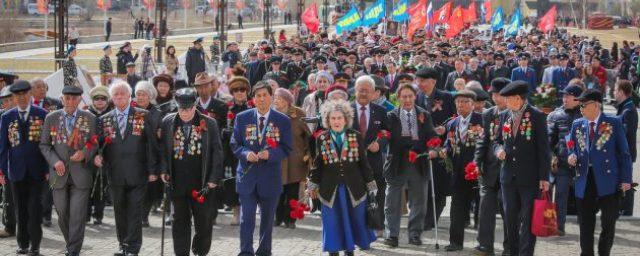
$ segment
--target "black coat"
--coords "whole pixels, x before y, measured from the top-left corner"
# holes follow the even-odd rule
[[[545,114],[536,108],[529,105],[525,108],[522,119],[528,119],[531,126],[531,137],[521,134],[519,130],[515,137],[510,133],[504,133],[502,130],[496,137],[496,142],[493,147],[494,155],[502,148],[506,153],[506,157],[500,173],[500,184],[507,185],[525,187],[538,187],[541,180],[548,180],[549,171],[551,167],[551,156],[548,139],[548,133]],[[507,124],[511,125],[512,119],[510,111],[504,111],[501,115],[501,129]]]
[[[364,143],[359,133],[352,129],[345,130],[343,146],[346,146],[348,138],[352,136],[356,138],[357,144],[357,157],[341,158],[335,162],[327,161],[331,154],[323,145],[335,145],[329,131],[325,131],[320,134],[316,140],[316,152],[318,152],[315,157],[313,167],[310,173],[309,180],[319,186],[319,194],[322,201],[330,206],[338,185],[343,184],[348,188],[348,190],[356,201],[360,201],[366,195],[367,189],[367,183],[374,181],[373,173],[367,160],[367,154]],[[336,155],[340,156],[342,151],[348,149],[344,148],[336,149]],[[355,205],[359,202],[351,202]]]
[[[198,102],[197,108],[201,113],[214,119],[219,127],[223,128],[227,126],[227,116],[228,108],[227,104],[220,100],[212,97],[209,103],[204,109]]]
[[[387,117],[387,113],[385,108],[374,103],[370,103],[369,106],[370,115],[369,120],[368,127],[364,136],[365,149],[372,143],[376,141],[378,133],[382,130],[389,131]],[[375,173],[382,173],[384,162],[383,154],[388,143],[389,142],[385,139],[378,140],[380,147],[379,152],[373,153],[367,150],[367,156],[369,164]],[[355,103],[351,105],[355,111],[353,126],[354,130],[358,130],[358,132],[363,132],[359,130],[359,117],[357,107]]]
[[[500,121],[500,110],[494,106],[494,107],[484,110],[482,114],[484,134],[483,139],[478,142],[475,149],[475,156],[474,160],[479,168],[481,175],[479,179],[483,186],[493,187],[491,188],[499,187],[498,178],[500,171],[502,162],[498,159],[493,151],[493,144],[495,141],[497,134],[501,132]]]
[[[391,135],[389,142],[389,152],[385,165],[383,174],[386,179],[399,175],[399,169],[402,162],[408,162],[409,151],[412,150],[418,154],[427,152],[426,142],[430,139],[436,136],[431,115],[425,110],[416,105],[415,110],[418,129],[418,141],[414,141],[407,137],[402,137],[402,127],[400,118],[401,108],[397,108],[387,113],[387,119],[390,124],[394,124],[389,127]],[[421,157],[414,163],[422,175],[427,175],[429,170],[427,157]]]
[[[196,75],[197,74],[206,70],[206,60],[205,53],[203,49],[197,49],[194,47],[190,47],[187,53],[185,61],[185,66],[190,85],[193,83]]]
[[[456,79],[461,78],[465,80],[466,82],[469,81],[474,80],[474,76],[473,75],[470,71],[465,69],[462,73],[458,74],[458,72],[454,71],[450,72],[447,76],[446,79],[445,90],[450,91],[455,91],[454,83]]]
[[[126,64],[130,62],[136,63],[135,62],[139,56],[136,52],[135,56],[130,52],[125,52],[121,51],[116,54],[117,60],[117,74],[122,75],[128,74],[127,73],[126,68]]]
[[[561,106],[557,108],[547,116],[547,122],[550,148],[553,155],[559,158],[558,166],[568,170],[570,167],[567,162],[568,154],[565,137],[571,132],[573,121],[582,117],[579,109],[568,110]]]
[[[482,116],[478,113],[472,112],[469,121],[467,129],[467,135],[463,141],[461,135],[458,131],[458,128],[462,119],[462,115],[449,121],[446,126],[446,130],[447,138],[445,142],[445,147],[447,150],[447,156],[451,159],[453,167],[451,171],[451,187],[457,189],[471,189],[478,183],[475,181],[469,181],[465,180],[465,168],[470,162],[474,161],[475,151],[476,145],[478,141],[482,140],[482,133],[478,133],[476,129],[482,127]],[[472,129],[477,132],[473,134]]]
[[[635,162],[637,154],[636,143],[636,133],[638,126],[638,114],[634,103],[632,98],[628,98],[628,99],[620,103],[617,107],[617,115],[622,121],[630,152],[633,162]]]

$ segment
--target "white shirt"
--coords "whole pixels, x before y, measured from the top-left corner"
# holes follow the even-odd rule
[[[265,130],[267,126],[267,121],[269,120],[270,110],[266,113],[263,115],[262,116],[256,108],[256,112],[257,116],[256,122],[259,129],[260,122],[260,118],[263,117],[264,117],[264,121],[263,125]],[[260,131],[260,133],[263,133],[265,131]]]
[[[364,106],[365,110],[364,110],[367,127],[369,126],[370,114],[370,105],[368,104]],[[356,102],[357,113],[357,117],[356,117],[358,121],[358,126],[361,114],[361,109],[363,106],[357,103]]]
[[[199,97],[199,103],[202,108],[205,109],[207,108],[211,101],[211,98],[213,97],[209,97],[205,103],[204,101],[203,103],[202,98]]]
[[[22,109],[19,108],[21,107],[16,107],[19,113],[19,116],[24,119],[22,120],[27,122],[30,111],[30,105],[28,105],[26,109],[22,110]],[[20,114],[20,112],[26,112],[24,116],[23,118]]]
[[[458,127],[458,131],[460,134],[461,138],[465,136],[466,136],[467,129],[469,125],[471,116],[471,113],[469,113],[467,117],[465,117],[459,116],[461,117],[460,120]]]

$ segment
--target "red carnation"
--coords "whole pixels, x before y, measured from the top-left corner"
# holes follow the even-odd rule
[[[321,134],[325,131],[321,129],[320,129],[318,130],[317,131],[312,134],[314,135],[312,135],[314,139],[317,139],[320,135]]]
[[[200,195],[202,196],[197,197],[196,201],[201,204],[203,204],[205,202],[205,198],[204,195]]]
[[[276,140],[272,138],[267,138],[267,140],[266,141],[269,147],[274,149],[277,148],[278,144]]]
[[[411,163],[415,163],[417,159],[418,155],[415,151],[411,150],[410,152],[409,150],[409,162]]]
[[[199,195],[199,192],[195,189],[193,189],[191,193],[192,198],[197,199]]]
[[[471,162],[465,166],[465,180],[471,181],[476,180],[477,180],[478,176],[478,172],[477,171],[476,172],[477,166],[475,162]]]
[[[440,138],[436,137],[432,138],[427,141],[427,147],[431,149],[434,149],[440,147],[441,143],[442,145],[442,140]]]
[[[227,106],[230,107],[231,107],[235,104],[234,103],[233,101],[229,101],[228,103],[227,101]]]
[[[385,130],[382,130],[378,132],[377,137],[379,139],[389,139],[390,137],[390,132],[389,132]]]
[[[90,142],[93,144],[97,145],[98,143],[98,135],[94,135],[92,136],[91,137]]]
[[[511,129],[508,125],[504,125],[502,129],[503,132],[506,133],[511,133]]]
[[[105,142],[104,140],[105,145],[111,144],[112,140],[112,137],[111,136],[107,136],[106,138],[105,136]]]
[[[85,147],[87,150],[91,150],[93,146],[93,144],[89,141],[87,141],[85,145]]]
[[[227,114],[227,119],[232,120],[230,119],[234,119],[235,116],[233,112],[229,111]]]
[[[289,205],[291,209],[293,209],[297,207],[298,203],[298,201],[294,199],[292,199],[289,201]]]
[[[252,99],[248,101],[247,102],[247,106],[251,108],[254,107],[254,100]]]
[[[568,149],[571,150],[574,148],[575,144],[576,143],[572,140],[568,140],[566,143]]]
[[[132,100],[130,105],[133,107],[137,107],[138,103],[137,105],[137,102],[133,101]]]

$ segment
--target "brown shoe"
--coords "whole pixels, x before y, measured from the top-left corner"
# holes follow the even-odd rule
[[[6,238],[14,236],[15,234],[9,232],[3,229],[4,230],[0,230],[0,238]]]

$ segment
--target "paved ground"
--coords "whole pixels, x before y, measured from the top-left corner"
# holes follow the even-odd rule
[[[307,216],[300,222],[295,230],[280,228],[274,228],[274,248],[273,255],[293,255],[297,256],[310,255],[321,255],[321,246],[322,234],[319,215],[312,214]],[[403,229],[403,233],[400,239],[400,247],[396,249],[390,249],[381,243],[381,239],[374,243],[371,250],[357,252],[358,255],[392,256],[401,255],[474,255],[476,231],[467,228],[464,251],[454,254],[444,252],[443,247],[448,244],[447,239],[449,222],[448,217],[443,217],[439,231],[440,250],[436,250],[434,246],[435,242],[433,232],[424,232],[423,237],[425,245],[418,247],[407,244],[406,229]],[[86,237],[83,249],[83,255],[98,255],[102,256],[111,255],[117,248],[117,243],[112,209],[108,207],[104,225],[98,226],[88,225],[86,229]],[[536,255],[560,255],[565,256],[578,254],[578,229],[575,218],[571,218],[566,226],[567,236],[539,239],[536,248]],[[220,215],[218,223],[214,228],[214,236],[210,255],[232,256],[237,255],[239,246],[238,227],[229,226],[230,214],[225,213]],[[611,255],[638,255],[640,251],[640,220],[624,220],[618,221],[615,244]],[[143,232],[144,236],[143,247],[140,255],[160,255],[161,215],[151,215],[151,228],[145,228]],[[54,219],[54,226],[50,228],[45,228],[42,250],[43,255],[60,255],[64,247],[64,240],[61,235]],[[0,255],[12,255],[16,245],[15,238],[0,239]],[[165,255],[172,255],[171,229],[167,229],[165,245]],[[502,249],[502,233],[500,223],[496,232],[498,241],[495,246],[499,253]],[[403,221],[403,226],[406,226],[406,217]]]

